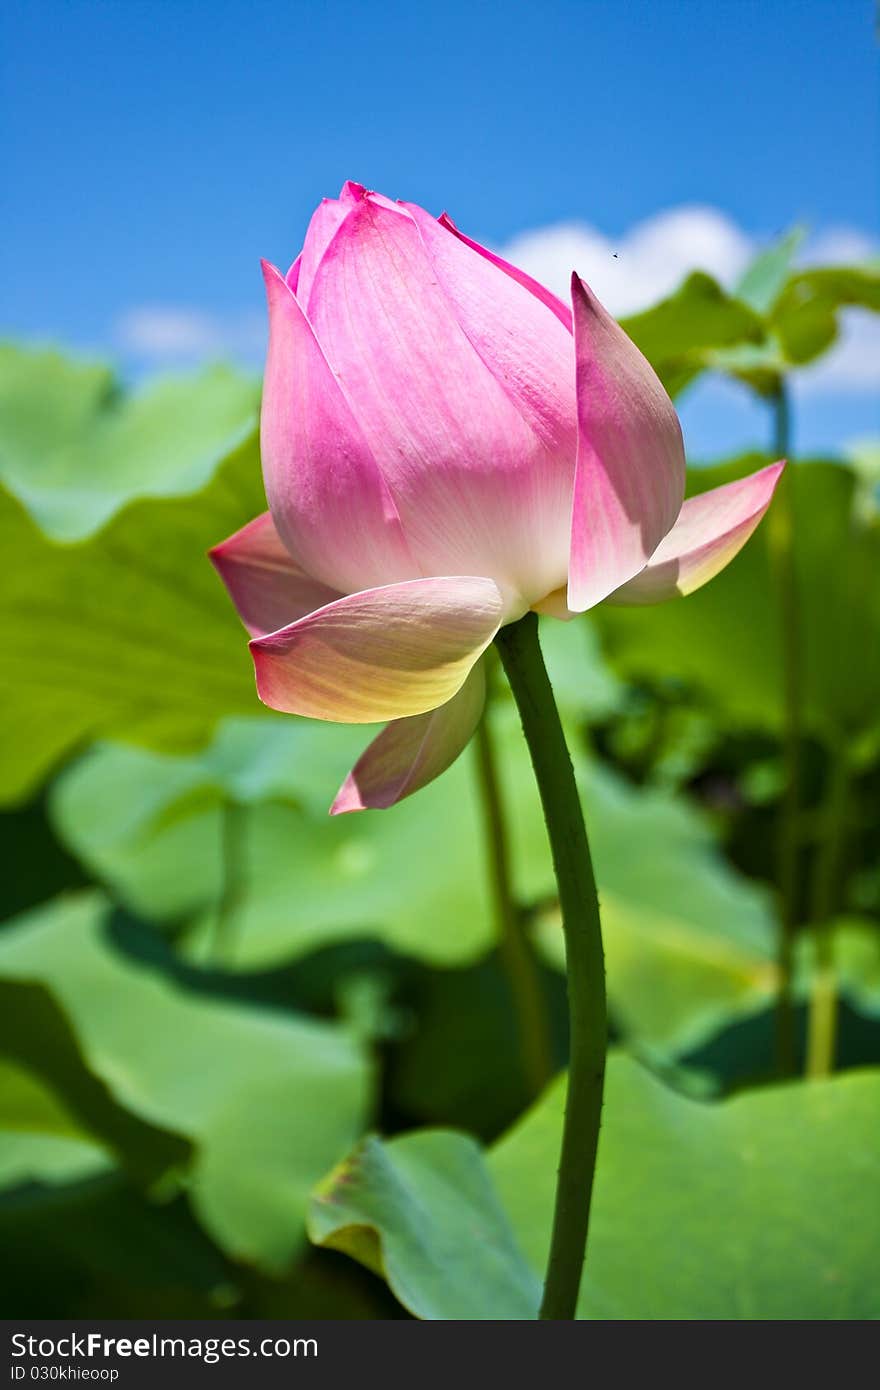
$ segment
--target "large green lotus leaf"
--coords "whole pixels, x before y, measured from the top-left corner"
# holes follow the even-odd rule
[[[758,342],[764,337],[760,316],[747,304],[727,294],[713,278],[703,272],[693,272],[675,293],[647,310],[622,320],[622,326],[652,364],[672,396],[684,388],[702,369],[711,350]]]
[[[289,764],[285,798],[242,805],[231,815],[221,802],[248,772],[227,760],[222,777],[215,743],[202,758],[181,759],[113,746],[99,747],[60,779],[52,810],[58,832],[131,909],[143,916],[173,920],[202,909],[205,915],[197,931],[208,953],[233,880],[234,909],[223,933],[229,944],[225,961],[245,969],[269,966],[336,941],[372,935],[409,954],[451,964],[477,957],[489,946],[491,935],[470,756],[416,797],[388,811],[330,818],[326,807],[365,738],[364,731],[299,724],[296,732],[323,749],[326,779],[321,810],[307,810],[315,757],[303,758],[304,783],[300,783],[296,761]],[[272,767],[272,748],[289,737],[282,721],[265,720],[261,754],[253,736],[240,744],[253,766]],[[281,795],[281,762],[275,765],[273,798]]]
[[[849,1073],[825,1082],[769,1088],[711,1104],[690,1100],[668,1088],[628,1057],[610,1058],[588,1256],[579,1308],[580,1317],[615,1320],[866,1319],[880,1315],[875,1255],[880,1234],[880,1143],[877,1132],[880,1072]],[[422,1318],[494,1316],[513,1320],[535,1315],[537,1295],[526,1310],[520,1291],[528,1288],[520,1250],[537,1278],[546,1263],[564,1094],[560,1080],[489,1154],[481,1170],[470,1139],[452,1132],[425,1131],[362,1149],[318,1187],[309,1216],[310,1235],[382,1270],[398,1298]],[[454,1280],[444,1278],[449,1237],[471,1249],[471,1312]],[[481,1236],[488,1228],[493,1261],[486,1267]],[[449,1203],[448,1175],[457,1182],[457,1202]],[[497,1192],[516,1241],[497,1212]],[[493,1179],[494,1193],[485,1194],[486,1172]]]
[[[540,1297],[539,1279],[523,1257],[493,1186],[480,1148],[474,1140],[454,1131],[428,1130],[385,1142],[369,1137],[321,1183],[312,1200],[308,1223],[309,1235],[316,1244],[344,1251],[386,1279],[398,1299],[417,1316],[424,1319],[492,1320],[532,1318]]]
[[[851,469],[839,463],[811,462],[790,466],[787,481],[792,490],[795,517],[796,561],[803,655],[801,684],[805,724],[817,734],[838,737],[876,725],[880,699],[880,541],[878,521],[860,515],[854,504],[856,477]],[[782,722],[781,623],[768,550],[768,529],[766,521],[736,559],[713,581],[689,597],[643,608],[600,607],[594,613],[613,665],[627,677],[657,682],[679,681],[704,693],[725,723],[777,733]],[[749,471],[766,460],[751,458],[724,468],[696,471],[690,478],[692,490],[703,490]]]
[[[370,1071],[362,1051],[344,1029],[326,1022],[199,997],[113,949],[104,931],[105,908],[99,895],[83,894],[59,900],[8,925],[0,940],[0,976],[43,982],[66,1009],[87,1062],[120,1103],[140,1117],[186,1135],[197,1147],[189,1179],[193,1203],[206,1228],[227,1252],[274,1269],[282,1268],[300,1246],[307,1193],[317,1177],[349,1147],[361,1130],[370,1099]]]
[[[245,737],[225,726],[204,754],[186,760],[108,745],[95,750],[60,778],[53,800],[53,818],[60,836],[130,909],[151,919],[176,921],[199,913],[190,948],[203,959],[220,939],[226,961],[244,969],[270,966],[336,941],[374,935],[399,952],[439,965],[460,965],[480,958],[492,942],[474,762],[470,751],[438,781],[392,810],[330,819],[323,810],[352,755],[348,731],[298,724],[292,736],[281,720],[248,724]],[[612,1000],[623,1026],[657,1045],[692,1044],[718,1017],[758,1007],[772,990],[771,923],[765,895],[726,867],[702,818],[667,793],[635,792],[606,770],[585,768],[575,729],[571,738],[581,777],[602,895]],[[512,703],[505,699],[493,711],[519,897],[524,904],[553,904],[554,877],[533,776]],[[240,793],[249,768],[254,769],[250,790],[288,799],[240,804],[231,815],[221,798]],[[547,912],[541,935],[553,960],[561,960],[561,934]],[[288,739],[304,742],[301,760],[283,754]],[[322,756],[304,754],[311,736]],[[319,791],[319,767],[326,768],[323,798]],[[258,768],[272,769],[268,782],[260,783]]]
[[[90,867],[109,882],[127,905],[142,916],[159,919],[181,918],[226,897],[228,872],[240,865],[243,882],[250,884],[255,864],[249,846],[256,839],[255,853],[263,859],[263,830],[270,839],[269,854],[278,848],[270,833],[279,816],[262,816],[263,803],[288,802],[280,818],[283,833],[295,841],[300,831],[334,839],[327,817],[328,789],[337,787],[358,755],[368,734],[357,728],[257,715],[224,721],[211,743],[199,755],[170,756],[124,745],[99,745],[55,783],[50,802],[55,827]],[[244,912],[253,893],[250,888],[239,894]],[[278,868],[288,889],[283,848]],[[337,831],[335,843],[345,842]]]
[[[4,654],[0,691],[0,801],[23,797],[57,761],[82,741],[111,733],[162,748],[202,743],[219,716],[252,711],[255,706],[253,675],[244,632],[204,552],[264,507],[255,438],[227,458],[203,489],[191,497],[133,502],[88,542],[64,547],[50,542],[11,494],[0,494],[0,536],[6,567],[0,610],[0,633]]]
[[[171,1124],[161,1128],[161,1122],[149,1123],[128,1111],[112,1094],[112,1089],[91,1070],[68,1016],[44,984],[26,975],[0,979],[0,1058],[19,1075],[27,1073],[43,1091],[60,1097],[79,1136],[85,1135],[111,1153],[137,1182],[148,1185],[189,1158],[190,1147]]]
[[[198,491],[208,482],[221,459],[244,440],[255,426],[258,392],[257,383],[224,367],[213,367],[197,376],[168,378],[134,394],[124,394],[105,367],[72,361],[54,352],[29,350],[0,344],[0,478],[21,501],[44,532],[56,541],[80,541],[102,527],[121,507],[135,498],[178,496]]]
[[[880,1148],[876,1122],[880,1093],[880,1072],[848,1073],[827,1082],[771,1087],[707,1105],[674,1093],[625,1056],[612,1060],[604,1113],[590,1251],[580,1305],[582,1316],[629,1319],[860,1319],[880,1315],[880,1291],[874,1276],[880,1227]],[[489,1166],[526,1253],[540,1269],[545,1260],[563,1101],[559,1085],[493,1150]]]
[[[729,940],[729,934],[645,909],[636,910],[605,893],[601,894],[606,968],[611,1009],[616,1028],[637,1043],[665,1052],[685,1053],[739,1018],[757,1012],[776,996],[777,969],[771,957],[769,937],[761,948]],[[540,939],[546,959],[563,968],[564,954],[560,925],[553,915],[543,922]],[[705,903],[717,893],[706,892],[706,880],[697,885]]]

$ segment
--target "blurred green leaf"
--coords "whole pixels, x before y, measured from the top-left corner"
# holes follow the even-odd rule
[[[198,745],[222,714],[253,711],[256,699],[245,634],[204,552],[264,507],[256,438],[228,457],[202,491],[189,498],[133,502],[88,543],[63,547],[49,542],[12,496],[0,496],[0,537],[7,568],[0,608],[0,631],[4,652],[0,694],[0,724],[2,728],[0,800],[22,798],[60,758],[82,741],[111,733],[159,747]]]
[[[336,941],[372,935],[396,951],[439,965],[462,965],[485,955],[494,938],[482,858],[480,809],[470,753],[417,797],[387,811],[335,818],[296,805],[322,805],[315,795],[317,757],[273,758],[272,748],[289,746],[283,720],[264,720],[260,753],[256,720],[240,744],[225,727],[205,754],[187,760],[116,747],[97,748],[59,780],[52,800],[53,817],[60,836],[128,907],[144,917],[176,921],[198,913],[189,948],[204,958],[217,936],[217,913],[233,899],[225,930],[230,944],[224,961],[248,969],[274,965]],[[719,1016],[760,1006],[772,988],[771,923],[766,896],[724,866],[705,821],[667,793],[635,793],[606,770],[585,767],[574,737],[603,902],[612,1002],[624,1026],[660,1047],[694,1042]],[[514,708],[505,700],[495,710],[518,896],[522,904],[553,904],[555,884],[539,799]],[[226,839],[217,784],[240,787],[245,767],[272,767],[271,793],[289,800],[241,807],[233,843]],[[299,724],[294,743],[314,740],[325,761],[325,806],[353,755],[348,731]],[[561,960],[561,936],[547,919],[542,935],[553,959]],[[200,786],[219,798],[213,805],[196,795]],[[575,648],[579,635],[573,625],[566,632]]]
[[[880,1072],[851,1073],[820,1084],[777,1086],[712,1105],[685,1099],[622,1054],[610,1058],[588,1256],[579,1306],[580,1316],[601,1320],[868,1319],[880,1315],[880,1293],[873,1275],[880,1229],[880,1206],[875,1197],[880,1157],[876,1125]],[[320,1186],[312,1203],[308,1225],[313,1240],[335,1244],[375,1269],[379,1264],[398,1298],[418,1316],[432,1318],[529,1317],[522,1291],[527,1289],[520,1248],[537,1278],[546,1262],[565,1088],[560,1080],[487,1156],[487,1166],[519,1247],[512,1243],[470,1139],[450,1132],[425,1131],[363,1149]],[[446,1279],[447,1241],[452,1235],[456,1259],[477,1261],[488,1244],[493,1266],[479,1279],[467,1278],[470,1312],[462,1293],[462,1279]],[[492,1312],[484,1312],[477,1290],[492,1296]],[[449,1203],[450,1177],[456,1185],[456,1206]]]
[[[707,821],[684,801],[666,790],[634,789],[600,765],[575,759],[599,886],[611,1008],[617,1026],[646,1045],[673,1052],[692,1046],[724,1022],[759,1008],[773,994],[775,978],[772,913],[766,892],[733,872],[722,859]],[[554,908],[555,885],[539,808],[512,709],[507,711],[507,729],[499,718],[504,751],[501,775],[511,815],[512,854],[522,901],[547,905],[540,918],[538,939],[547,958],[563,967],[564,951],[561,926]]]
[[[809,287],[812,293],[834,303],[838,306],[860,307],[880,312],[880,261],[873,260],[860,265],[808,268],[794,275],[792,289],[796,289],[798,285]]]
[[[540,626],[540,641],[546,665],[551,673],[555,700],[564,719],[572,730],[608,719],[626,702],[628,690],[613,671],[603,655],[597,632],[589,624],[562,623],[555,619],[542,619]],[[498,690],[506,692],[506,684],[499,673]]]
[[[773,333],[778,337],[787,360],[794,365],[801,365],[813,360],[829,347],[837,336],[839,311],[850,306],[880,312],[880,265],[868,264],[863,266],[807,269],[792,275],[774,306],[770,321]]]
[[[301,724],[297,735],[326,750],[324,798],[320,810],[306,810],[313,757],[303,760],[305,783],[300,783],[295,761],[287,765],[287,799],[242,806],[234,845],[224,844],[222,807],[189,800],[190,813],[166,822],[160,811],[202,785],[216,789],[220,767],[215,744],[203,757],[187,761],[115,746],[96,749],[59,781],[53,815],[60,833],[138,914],[168,920],[203,909],[201,932],[207,952],[216,932],[216,912],[226,896],[229,851],[234,855],[233,873],[238,885],[228,956],[238,967],[263,967],[354,936],[377,935],[398,949],[449,963],[478,956],[490,940],[477,817],[466,763],[410,801],[387,811],[330,819],[325,808],[357,752],[365,731]],[[262,754],[257,754],[253,735],[239,746],[251,765],[272,765],[271,749],[289,742],[283,720],[266,720],[262,729]],[[225,787],[239,785],[246,766],[225,762]],[[443,868],[436,851],[426,860],[426,845],[441,843],[450,857]],[[184,881],[172,872],[175,862],[189,865]]]
[[[867,522],[875,520],[880,512],[880,438],[868,436],[849,441],[844,451],[847,461],[854,470],[857,481],[856,507],[860,516]]]
[[[880,1019],[880,922],[868,918],[844,917],[831,924],[831,954],[835,976],[842,995],[853,1008],[868,1018]],[[808,999],[816,965],[816,940],[814,932],[805,932],[798,943],[799,991],[803,998]]]
[[[42,980],[66,1009],[88,1064],[121,1104],[140,1117],[184,1134],[197,1146],[189,1181],[194,1206],[209,1232],[228,1253],[273,1269],[282,1269],[302,1243],[302,1223],[308,1191],[318,1176],[359,1136],[369,1103],[370,1074],[362,1051],[343,1030],[326,1022],[198,997],[114,950],[103,930],[105,907],[99,896],[86,894],[63,899],[19,919],[0,936],[0,974],[7,980]]]
[[[180,1137],[173,1122],[165,1127],[161,1121],[149,1123],[129,1113],[113,1096],[111,1087],[94,1075],[79,1046],[69,1020],[45,986],[26,977],[0,978],[0,1055],[28,1071],[43,1080],[64,1102],[65,1109],[74,1112],[76,1127],[112,1152],[135,1179],[146,1185],[189,1157],[189,1144]]]
[[[709,350],[704,354],[703,364],[707,369],[733,378],[749,387],[759,395],[768,398],[778,392],[781,378],[787,370],[789,365],[777,340],[771,337],[761,343],[735,345],[731,347]]]
[[[621,320],[621,325],[652,364],[669,392],[674,396],[703,369],[708,351],[762,340],[763,330],[760,317],[746,304],[727,294],[712,277],[702,272],[693,272],[675,293],[647,310]]]
[[[317,1244],[345,1252],[387,1280],[397,1298],[419,1318],[477,1320],[534,1318],[540,1295],[539,1281],[521,1254],[489,1178],[479,1145],[465,1135],[434,1129],[385,1142],[370,1137],[320,1184],[311,1202],[308,1225],[310,1238]]]
[[[168,378],[133,394],[124,393],[106,367],[73,361],[52,351],[35,351],[0,344],[0,478],[50,538],[61,541],[80,541],[101,528],[117,511],[135,498],[180,496],[202,490],[223,457],[245,441],[256,425],[258,383],[224,367],[213,367],[194,377]]]
[[[763,396],[771,395],[789,369],[811,362],[829,348],[837,337],[841,309],[853,308],[880,311],[880,268],[877,264],[793,270],[791,264],[803,238],[803,228],[794,228],[753,260],[730,295],[709,276],[699,271],[688,277],[674,294],[639,314],[621,320],[623,327],[646,355],[673,397],[706,369],[736,378]]]
[[[0,1188],[35,1182],[53,1184],[92,1176],[111,1165],[112,1159],[106,1147],[70,1111],[61,1100],[34,1072],[4,1059],[0,1059],[0,1132],[3,1136],[0,1151]]]
[[[880,526],[855,508],[856,479],[852,470],[840,463],[804,462],[791,468],[788,475],[795,514],[795,556],[802,625],[802,695],[805,725],[815,734],[834,740],[875,726],[880,710],[880,588],[875,580],[880,568]],[[770,570],[766,528],[762,528],[730,565],[707,586],[687,598],[645,608],[598,607],[593,615],[605,640],[605,649],[616,669],[628,678],[658,682],[678,681],[704,694],[723,723],[777,733],[782,724],[782,689],[777,592]],[[727,467],[696,470],[690,477],[691,489],[700,491],[750,471],[766,460],[752,456]]]
[[[741,276],[734,290],[735,297],[762,316],[767,316],[785,286],[793,258],[804,239],[805,231],[804,227],[795,227],[754,258]]]
[[[661,1052],[680,1053],[690,1049],[740,1017],[756,1012],[775,997],[777,974],[768,937],[761,947],[724,939],[728,932],[714,930],[707,908],[723,894],[723,883],[714,882],[711,873],[698,874],[692,922],[648,906],[636,910],[606,893],[602,894],[603,928],[611,1010],[616,1027],[631,1040]],[[564,969],[564,950],[560,923],[555,913],[543,923],[541,940],[547,959]],[[663,846],[648,843],[660,862]]]
[[[5,1130],[80,1138],[87,1138],[87,1133],[50,1089],[31,1071],[15,1063],[0,1058],[0,1122]]]

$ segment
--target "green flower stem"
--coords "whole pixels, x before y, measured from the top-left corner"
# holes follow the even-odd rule
[[[491,701],[487,701],[486,709],[478,727],[475,742],[478,782],[482,804],[486,846],[499,956],[506,976],[517,1021],[523,1071],[530,1095],[538,1096],[553,1073],[553,1058],[546,1004],[538,964],[524,929],[523,918],[512,889],[507,829],[490,722]]]
[[[835,1063],[838,1004],[838,996],[833,954],[832,924],[837,898],[846,836],[849,790],[849,765],[845,747],[839,746],[831,750],[827,789],[823,820],[823,840],[815,860],[812,907],[815,947],[815,972],[811,985],[807,1033],[806,1074],[811,1078],[831,1075]]]
[[[802,670],[799,608],[794,546],[793,482],[790,463],[780,481],[767,521],[767,539],[779,602],[783,693],[783,738],[784,790],[781,804],[777,846],[780,917],[777,957],[779,980],[777,1002],[777,1068],[783,1076],[792,1074],[795,1062],[795,1038],[793,992],[794,942],[798,919],[799,828],[801,797],[801,676]],[[790,448],[790,414],[787,387],[781,380],[774,399],[774,456],[787,459]]]
[[[537,616],[531,612],[517,622],[501,629],[495,641],[519,711],[543,806],[557,882],[566,947],[570,1028],[570,1067],[550,1250],[540,1319],[574,1319],[587,1242],[590,1205],[600,1126],[607,1040],[604,964],[598,899],[591,857],[571,760],[540,649]]]

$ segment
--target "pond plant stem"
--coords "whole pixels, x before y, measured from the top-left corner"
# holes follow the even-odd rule
[[[793,988],[795,935],[798,923],[799,830],[801,801],[801,743],[802,739],[801,688],[802,671],[800,617],[795,564],[793,482],[790,462],[780,481],[768,519],[767,539],[779,603],[783,710],[782,740],[784,784],[779,816],[777,845],[780,922],[777,949],[778,983],[776,1019],[776,1061],[779,1074],[792,1075],[795,1068],[795,1022]],[[787,386],[781,379],[773,399],[774,421],[774,457],[787,459],[790,451],[790,411]]]
[[[509,840],[490,720],[491,701],[489,697],[475,737],[476,763],[483,818],[487,859],[499,957],[507,981],[516,1020],[523,1072],[530,1097],[534,1098],[543,1090],[553,1073],[553,1058],[547,1007],[542,985],[539,965],[524,929],[523,915],[515,898],[511,875]]]
[[[543,807],[557,883],[566,949],[570,1039],[570,1062],[551,1241],[540,1319],[574,1319],[587,1243],[590,1207],[600,1127],[607,1041],[604,963],[598,897],[589,847],[573,767],[539,644],[537,615],[531,613],[502,629],[494,640],[518,708]]]

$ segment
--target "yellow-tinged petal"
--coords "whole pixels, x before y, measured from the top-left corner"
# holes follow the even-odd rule
[[[613,593],[606,601],[617,605],[639,605],[655,603],[693,592],[718,574],[735,556],[753,533],[767,509],[785,463],[777,462],[747,477],[697,495],[684,503],[677,522],[640,573]]]
[[[253,640],[250,644],[256,670],[258,691],[265,704],[281,711],[338,722],[364,723],[423,714],[450,700],[465,682],[469,672],[496,633],[502,618],[502,595],[493,580],[484,577],[454,576],[420,579],[363,591],[337,600],[281,630]]]

